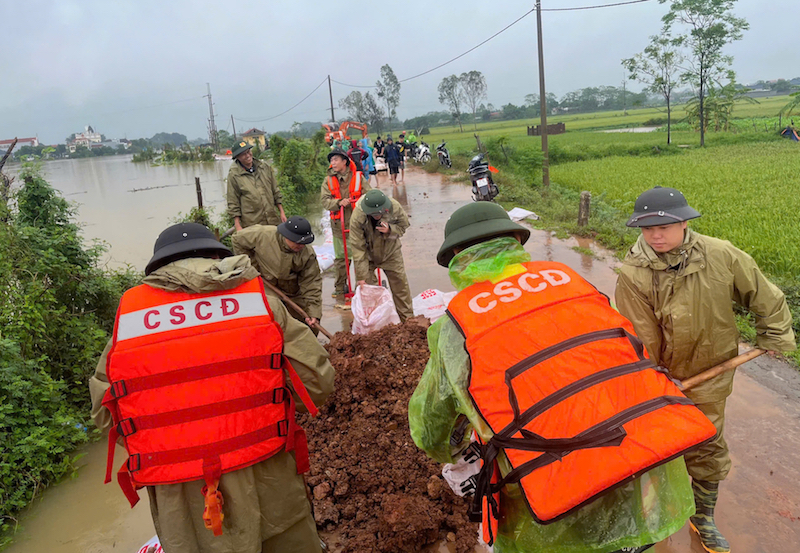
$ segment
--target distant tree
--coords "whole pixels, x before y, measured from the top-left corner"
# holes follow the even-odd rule
[[[150,142],[155,145],[162,147],[167,144],[173,147],[179,147],[185,143],[188,143],[188,139],[185,135],[177,133],[167,133],[161,132],[151,137]]]
[[[474,70],[473,71],[462,73],[459,78],[465,102],[470,109],[473,115],[473,122],[477,131],[475,118],[480,101],[487,98],[487,84],[485,79],[481,72]]]
[[[683,61],[683,57],[679,50],[681,39],[675,39],[668,35],[651,36],[649,45],[645,47],[644,51],[635,55],[634,57],[622,60],[622,64],[628,72],[630,78],[646,85],[646,90],[661,94],[665,98],[667,113],[667,144],[671,144],[671,99],[674,88],[678,81],[679,66]]]
[[[373,129],[377,132],[382,132],[385,114],[382,107],[370,92],[363,94],[358,91],[354,91],[344,98],[339,100],[339,106],[347,111],[350,118],[356,121],[362,122],[367,124],[368,128]]]
[[[695,87],[698,104],[699,120],[705,121],[704,102],[710,88],[725,77],[733,81],[733,75],[729,68],[732,63],[733,58],[722,53],[723,48],[728,44],[742,38],[743,32],[750,27],[745,19],[735,17],[731,11],[736,0],[671,0],[669,12],[662,18],[665,33],[670,32],[675,23],[680,23],[688,27],[688,33],[682,37],[689,50],[688,65],[681,76],[682,80]],[[705,128],[700,124],[700,145],[705,146]],[[663,4],[669,0],[658,0]]]
[[[443,79],[438,86],[439,98],[440,103],[448,107],[450,113],[458,123],[461,132],[463,132],[463,127],[461,121],[461,117],[462,113],[461,108],[466,101],[460,78],[454,74]]]
[[[534,93],[530,94],[527,94],[524,99],[524,107],[533,107],[539,105],[539,94]]]
[[[217,137],[218,143],[221,150],[227,150],[231,149],[235,141],[233,135],[226,130],[218,130]],[[200,144],[207,142],[207,139],[202,139]]]
[[[792,115],[795,109],[800,109],[800,91],[795,93],[791,94],[792,99],[780,110],[779,115],[781,118],[785,116],[788,117]]]
[[[381,67],[381,79],[376,82],[377,90],[377,95],[382,101],[386,103],[388,123],[390,125],[392,119],[396,117],[396,108],[398,107],[400,99],[400,90],[401,86],[399,81],[390,66],[387,64]]]

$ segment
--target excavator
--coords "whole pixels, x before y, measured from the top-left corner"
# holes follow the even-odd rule
[[[336,129],[336,124],[332,122],[330,123],[323,123],[322,126],[325,131],[325,139],[328,144],[332,144],[335,139],[343,142],[351,140],[352,137],[347,134],[349,129],[361,130],[362,137],[366,138],[368,133],[366,124],[353,121],[345,121],[340,124],[338,129]]]

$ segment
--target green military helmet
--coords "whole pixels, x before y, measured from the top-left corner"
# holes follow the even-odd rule
[[[477,202],[460,207],[452,214],[445,225],[445,239],[437,255],[437,262],[442,266],[447,267],[455,254],[455,248],[463,248],[468,247],[478,242],[506,235],[516,235],[522,244],[526,243],[530,236],[530,230],[512,221],[505,210],[497,204],[488,202]]]
[[[380,212],[388,212],[391,208],[391,200],[381,191],[377,189],[370,189],[364,196],[363,200],[361,200],[361,208],[365,214],[369,215]]]
[[[647,227],[668,225],[700,217],[700,213],[688,205],[688,201],[678,189],[657,186],[642,193],[636,200],[633,213],[626,224],[629,227]]]
[[[154,246],[154,254],[145,268],[145,276],[161,267],[177,260],[195,257],[205,257],[210,258],[215,257],[224,258],[234,255],[231,251],[217,239],[213,232],[203,225],[196,223],[179,223],[166,228],[158,237]]]
[[[233,146],[231,154],[233,159],[236,159],[240,155],[253,147],[253,145],[248,143],[245,141],[240,141]]]
[[[330,162],[333,156],[339,156],[343,158],[348,164],[351,160],[347,153],[341,147],[336,147],[329,152],[327,156],[328,161]]]
[[[308,220],[300,216],[291,216],[287,221],[282,223],[277,226],[277,232],[294,243],[305,245],[313,243],[315,237]]]

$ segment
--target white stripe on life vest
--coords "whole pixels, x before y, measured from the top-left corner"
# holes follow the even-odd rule
[[[227,295],[204,296],[184,301],[160,305],[120,315],[117,328],[117,342],[125,340],[175,330],[211,324],[243,318],[269,315],[263,296],[259,293],[240,293]]]
[[[360,192],[361,186],[361,178],[362,174],[358,171],[356,174],[355,180],[356,178],[354,190],[356,193]]]

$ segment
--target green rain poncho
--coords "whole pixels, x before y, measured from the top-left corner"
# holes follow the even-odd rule
[[[508,485],[501,491],[499,532],[494,545],[495,553],[535,552],[544,551],[551,553],[608,553],[626,547],[634,547],[660,541],[679,530],[694,511],[694,504],[688,476],[683,459],[679,458],[654,469],[635,480],[609,493],[561,520],[547,525],[540,525],[533,520],[517,485]],[[485,442],[492,437],[491,431],[475,409],[468,393],[470,366],[463,336],[448,317],[443,317],[428,329],[430,359],[409,404],[409,418],[413,441],[432,458],[443,463],[454,463],[454,455],[468,443],[451,450],[450,437],[458,419],[464,415]],[[515,239],[504,237],[477,244],[458,253],[450,263],[449,272],[452,283],[460,291],[472,284],[498,277],[511,265],[530,261],[530,256]],[[511,469],[503,454],[497,457],[501,471],[505,475]]]

